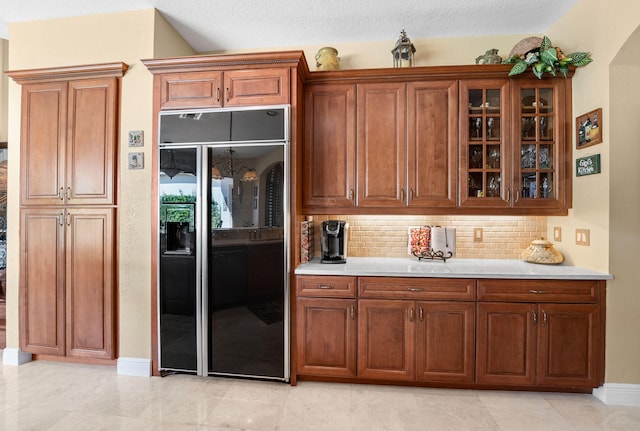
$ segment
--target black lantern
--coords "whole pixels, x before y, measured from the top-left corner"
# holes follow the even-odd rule
[[[394,67],[412,67],[414,64],[414,54],[416,50],[410,39],[407,36],[405,30],[402,30],[400,38],[397,41],[395,46],[393,50],[391,51],[393,55]]]

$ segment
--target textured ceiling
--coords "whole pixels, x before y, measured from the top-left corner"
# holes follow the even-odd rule
[[[397,39],[403,28],[411,39],[512,34],[539,34],[544,32],[572,7],[578,0],[405,0],[399,3],[386,0],[268,0],[0,0],[0,38],[9,39],[8,23],[156,8],[192,46],[198,52],[260,48],[288,47]]]

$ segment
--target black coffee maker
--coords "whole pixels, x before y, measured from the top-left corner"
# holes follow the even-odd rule
[[[346,221],[338,220],[327,220],[322,223],[321,243],[322,253],[321,263],[346,263],[348,234],[348,224]]]

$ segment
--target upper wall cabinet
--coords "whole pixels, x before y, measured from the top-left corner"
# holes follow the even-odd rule
[[[81,73],[72,79],[52,79],[47,81],[48,76],[29,79],[29,71],[8,72],[22,87],[21,170],[22,174],[21,205],[111,205],[115,203],[115,179],[118,123],[119,77],[114,76],[82,78],[90,73]],[[105,65],[106,73],[113,69],[123,75],[123,66],[119,63],[111,67]],[[97,68],[96,74],[103,71]]]
[[[226,106],[245,106],[285,104],[289,102],[289,95],[290,81],[288,68],[266,68],[264,69],[247,69],[243,70],[184,72],[163,74],[161,78],[160,101],[162,109],[170,109],[190,107],[195,108],[216,108]]]
[[[563,78],[534,79],[523,77],[508,77],[509,65],[460,66],[321,72],[311,74],[305,92],[305,140],[303,150],[303,211],[307,214],[334,214],[337,208],[347,214],[444,214],[565,215],[571,206],[570,123],[571,80]]]

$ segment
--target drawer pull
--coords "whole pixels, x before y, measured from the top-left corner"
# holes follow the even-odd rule
[[[529,293],[534,294],[546,294],[549,292],[546,290],[535,290],[531,289],[530,291],[529,289]]]
[[[334,286],[330,285],[318,285],[317,287],[320,289],[334,289]]]
[[[409,288],[406,290],[413,292],[421,292],[425,289],[421,288]]]

